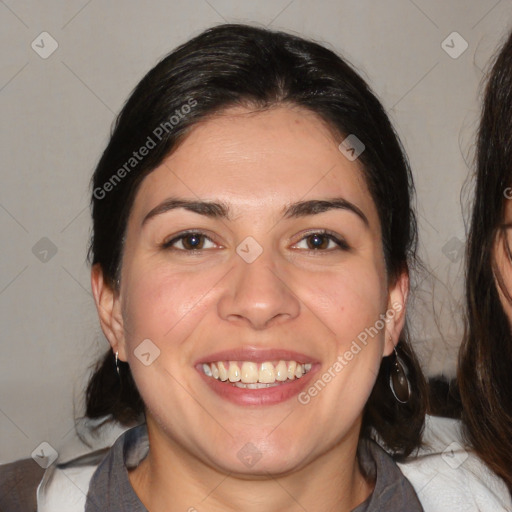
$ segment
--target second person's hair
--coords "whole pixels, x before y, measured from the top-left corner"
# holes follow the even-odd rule
[[[511,301],[512,283],[506,287],[499,270],[496,266],[494,253],[496,245],[502,234],[507,190],[512,186],[512,33],[495,61],[487,83],[477,143],[477,176],[472,216],[467,245],[466,299],[467,303],[467,331],[461,347],[459,359],[458,383],[463,407],[463,419],[466,429],[466,436],[479,455],[493,471],[504,479],[512,494],[512,345],[511,322],[503,310],[498,292],[498,285],[506,300]]]

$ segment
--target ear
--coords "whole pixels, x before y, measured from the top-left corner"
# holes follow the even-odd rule
[[[125,340],[120,298],[118,293],[113,290],[104,279],[103,271],[99,263],[91,268],[91,286],[102,330],[110,344],[114,353],[119,351],[119,359],[126,362]]]
[[[409,289],[409,277],[406,269],[398,275],[388,292],[388,302],[386,314],[386,321],[385,340],[384,355],[389,356],[393,351],[399,340],[400,334],[405,325],[406,313],[406,306]]]

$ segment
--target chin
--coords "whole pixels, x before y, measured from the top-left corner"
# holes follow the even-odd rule
[[[252,442],[248,440],[248,436],[244,436],[244,440],[236,443],[236,447],[230,447],[225,450],[222,455],[212,454],[213,463],[223,472],[230,473],[242,479],[257,476],[268,478],[269,474],[275,476],[282,475],[293,472],[306,464],[309,458],[305,447],[297,453],[297,435],[292,438],[296,440],[293,444],[281,439],[269,444],[268,439]]]

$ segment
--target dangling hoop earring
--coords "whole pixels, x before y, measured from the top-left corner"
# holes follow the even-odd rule
[[[407,375],[407,369],[405,364],[399,356],[395,346],[394,350],[395,358],[390,373],[389,384],[392,392],[395,398],[399,403],[404,404],[408,403],[411,395],[411,387]]]
[[[118,376],[120,377],[120,373],[118,361],[118,351],[116,351],[115,356],[115,365]]]

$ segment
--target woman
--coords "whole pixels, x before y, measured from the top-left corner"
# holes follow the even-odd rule
[[[394,464],[419,446],[426,405],[425,382],[404,331],[409,261],[415,256],[416,224],[410,205],[412,182],[408,163],[383,108],[362,79],[344,61],[320,45],[286,34],[240,25],[224,25],[206,31],[171,53],[144,77],[123,108],[93,178],[93,235],[90,248],[92,288],[102,328],[111,346],[88,386],[86,415],[93,420],[106,417],[130,425],[144,419],[142,424],[124,433],[89,475],[86,487],[73,504],[85,511],[272,510],[423,511],[413,487]],[[40,502],[50,479],[46,477],[39,489]],[[394,457],[389,456],[373,439],[378,439]]]
[[[495,473],[502,477],[512,494],[512,336],[511,332],[512,314],[512,202],[512,126],[512,36],[511,34],[497,57],[490,74],[486,90],[477,144],[477,177],[474,204],[467,249],[467,276],[466,291],[468,314],[467,334],[461,348],[458,380],[464,411],[463,416],[467,437],[479,455]]]
[[[345,510],[422,510],[414,491],[392,460],[370,437],[374,431],[399,459],[418,446],[425,408],[425,383],[403,332],[408,284],[408,259],[413,253],[416,226],[409,206],[410,172],[399,143],[380,104],[354,70],[327,49],[297,37],[244,26],[229,25],[212,28],[171,53],[141,81],[124,108],[93,178],[92,287],[102,327],[112,349],[89,385],[87,416],[96,417],[109,413],[121,422],[144,414],[146,423],[121,437],[92,477],[86,509],[123,510],[117,499],[132,510]],[[105,396],[104,379],[117,378],[113,353],[119,369],[119,383]],[[122,461],[130,449],[131,462],[126,469]]]
[[[486,92],[477,146],[477,180],[473,213],[467,249],[467,290],[468,324],[467,334],[461,348],[458,381],[462,403],[462,423],[446,418],[427,417],[424,441],[425,447],[417,458],[408,461],[399,467],[413,484],[425,510],[440,510],[450,506],[452,511],[512,511],[512,465],[512,397],[511,393],[512,343],[510,324],[512,317],[511,298],[512,282],[511,237],[512,207],[510,203],[512,167],[512,131],[510,127],[512,116],[512,35],[498,57],[490,76]]]

